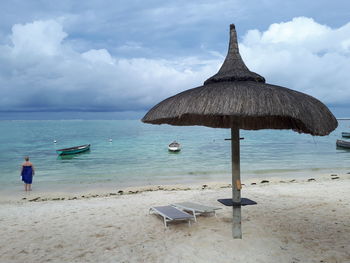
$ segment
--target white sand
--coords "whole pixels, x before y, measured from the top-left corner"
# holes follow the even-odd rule
[[[24,201],[13,201],[0,204],[0,262],[243,262],[247,263],[252,262],[350,262],[350,175],[341,175],[339,179],[331,180],[330,177],[311,182],[301,181],[290,183],[275,183],[248,185],[243,188],[242,195],[258,202],[255,206],[242,207],[243,240],[232,240],[231,229],[232,208],[226,207],[215,201],[220,198],[230,198],[231,188],[222,188],[218,185],[203,189],[199,188],[190,190],[156,191],[133,194],[73,200],[32,202]],[[201,216],[190,228],[187,223],[170,224],[169,228],[165,230],[161,219],[154,215],[148,215],[149,207],[190,200],[204,204],[222,207],[217,213],[218,218]]]

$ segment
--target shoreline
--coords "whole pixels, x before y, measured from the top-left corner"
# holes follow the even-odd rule
[[[53,201],[74,200],[89,199],[93,198],[126,195],[137,194],[146,192],[161,191],[178,191],[201,190],[212,190],[224,188],[231,188],[231,183],[220,181],[203,181],[201,182],[195,182],[180,184],[160,184],[124,187],[104,187],[85,190],[80,190],[73,192],[75,193],[64,191],[36,191],[34,186],[34,190],[30,192],[20,191],[15,194],[9,195],[0,195],[0,204],[12,203],[35,202]],[[343,180],[350,179],[350,172],[345,173],[331,173],[324,174],[324,173],[311,176],[292,176],[294,175],[279,177],[249,178],[243,181],[242,182],[242,191],[246,190],[244,189],[258,185],[267,185],[284,184],[310,182],[319,182],[333,180]]]

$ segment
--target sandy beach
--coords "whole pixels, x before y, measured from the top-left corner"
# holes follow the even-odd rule
[[[92,193],[81,196],[39,196],[35,191],[26,197],[21,196],[16,199],[0,203],[0,262],[296,262],[350,262],[350,193],[350,174],[328,175],[303,180],[273,181],[262,183],[260,179],[243,185],[242,196],[255,200],[259,204],[242,208],[243,240],[233,240],[231,234],[232,208],[221,205],[216,200],[220,198],[230,198],[231,190],[228,184],[213,183],[205,185],[173,186],[153,186],[125,189],[121,192],[98,194]],[[203,204],[221,207],[217,214],[217,218],[213,216],[201,216],[189,227],[187,223],[170,224],[166,230],[160,217],[149,214],[149,208],[181,201],[192,201]]]

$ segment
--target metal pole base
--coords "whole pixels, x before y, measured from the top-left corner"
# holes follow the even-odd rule
[[[232,161],[232,199],[233,203],[241,204],[241,195],[240,166],[240,144],[239,129],[240,128],[236,127],[231,129],[231,139]],[[242,239],[241,218],[241,205],[233,206],[233,212],[232,231],[232,235],[234,239]]]
[[[239,206],[237,207],[233,206],[233,218],[232,231],[232,235],[234,239],[242,239],[241,221],[241,207]]]

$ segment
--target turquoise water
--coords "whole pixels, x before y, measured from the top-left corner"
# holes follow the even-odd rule
[[[29,155],[37,170],[34,180],[34,185],[52,189],[68,187],[81,189],[102,186],[123,187],[137,185],[195,182],[230,180],[231,158],[230,141],[225,141],[230,135],[230,129],[215,129],[197,126],[191,127],[181,127],[165,125],[148,125],[136,120],[94,120],[28,121],[0,121],[0,190],[17,189],[21,184],[19,174],[23,156]],[[335,142],[343,131],[350,131],[350,121],[339,121],[339,128],[328,136],[322,137],[314,137],[285,130],[241,131],[241,137],[245,138],[241,143],[241,169],[243,178],[281,176],[288,174],[312,173],[322,171],[329,172],[350,171],[350,151],[336,149]],[[55,149],[68,147],[91,143],[91,152],[63,158],[57,156]],[[175,139],[182,144],[182,151],[176,154],[167,152],[167,145]],[[110,137],[113,141],[109,142]]]

